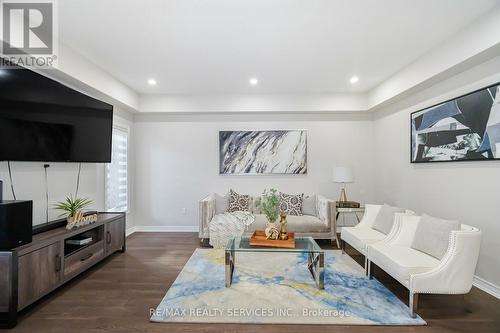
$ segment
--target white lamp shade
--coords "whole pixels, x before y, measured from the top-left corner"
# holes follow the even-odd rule
[[[349,183],[354,181],[354,178],[353,173],[351,168],[345,167],[335,167],[333,173],[333,181],[337,183]]]

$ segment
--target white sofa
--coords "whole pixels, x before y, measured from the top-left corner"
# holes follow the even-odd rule
[[[464,294],[470,291],[476,265],[478,259],[481,237],[481,231],[476,228],[462,224],[460,230],[451,231],[446,252],[441,260],[412,248],[412,244],[421,216],[401,215],[401,219],[396,219],[392,229],[388,236],[381,241],[367,244],[366,248],[367,266],[367,272],[371,279],[371,263],[375,264],[393,277],[410,290],[409,304],[410,312],[413,316],[418,304],[418,294],[424,293],[437,294]]]
[[[328,239],[332,241],[336,240],[336,234],[333,229],[332,216],[335,205],[335,201],[330,200],[318,194],[316,197],[316,215],[287,216],[287,229],[291,232],[295,232],[297,236],[309,236],[318,239]],[[212,194],[201,200],[199,204],[200,211],[199,232],[199,237],[203,242],[203,239],[209,239],[209,223],[215,215],[217,211],[215,194]],[[255,204],[256,197],[251,197],[250,210],[256,217],[255,222],[251,225],[246,233],[251,233],[257,229],[265,229],[267,222],[265,215],[261,214]]]
[[[367,204],[365,206],[365,213],[361,221],[355,227],[343,227],[341,230],[341,248],[344,253],[346,243],[350,245],[365,256],[365,269],[367,269],[367,246],[382,241],[391,234],[387,235],[377,230],[372,228],[375,219],[382,206],[383,205]],[[401,214],[396,214],[395,219],[399,219]],[[407,210],[405,214],[413,214],[413,212]]]

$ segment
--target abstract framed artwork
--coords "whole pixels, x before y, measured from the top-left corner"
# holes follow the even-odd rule
[[[262,130],[258,131],[219,131],[219,174],[246,175],[271,174],[307,174],[307,131],[303,130]]]
[[[428,108],[411,113],[411,145],[410,149],[411,163],[438,162],[467,161],[496,160],[500,159],[500,83],[493,85]]]

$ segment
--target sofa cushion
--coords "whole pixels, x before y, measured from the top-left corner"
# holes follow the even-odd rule
[[[261,196],[254,196],[256,197],[251,197],[252,207],[251,211],[255,214],[261,214],[260,204],[261,200]]]
[[[308,195],[303,198],[302,209],[302,214],[304,215],[308,215],[317,216],[316,201],[316,195]]]
[[[302,208],[303,198],[304,194],[295,195],[287,194],[281,192],[279,193],[280,209],[280,213],[284,214],[296,216],[302,216]]]
[[[372,244],[382,240],[387,236],[380,232],[369,227],[344,227],[341,231],[341,239],[348,243],[361,253],[365,255],[366,253],[366,248],[368,244]]]
[[[411,247],[415,249],[430,255],[440,260],[442,259],[447,250],[451,231],[458,230],[460,226],[458,221],[453,221],[436,218],[425,214],[423,214],[418,224]]]
[[[228,211],[229,205],[229,195],[226,193],[225,197],[220,195],[216,193],[214,195],[216,206],[215,204],[215,208],[216,214],[220,214]]]
[[[248,195],[241,195],[231,189],[229,195],[229,207],[228,211],[230,212],[241,211],[249,211],[250,205],[250,196]]]
[[[402,213],[405,211],[403,208],[395,207],[384,204],[380,209],[373,223],[372,228],[381,232],[387,235],[391,231],[394,221],[395,216],[393,215],[396,213]]]
[[[316,216],[306,215],[300,216],[287,216],[287,229],[289,232],[310,233],[322,233],[330,231],[330,227],[324,223],[318,218]],[[263,214],[255,214],[255,221],[249,226],[249,231],[260,230],[264,230],[267,226],[267,217]],[[279,227],[279,223],[275,224]]]
[[[425,272],[435,267],[439,264],[439,260],[429,255],[409,247],[395,245],[391,245],[381,242],[383,243],[374,243],[368,247],[368,255],[371,261],[377,265],[400,282],[404,284],[408,287],[408,282],[411,275]]]

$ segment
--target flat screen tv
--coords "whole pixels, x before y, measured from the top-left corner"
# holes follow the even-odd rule
[[[111,151],[113,106],[90,97],[49,78],[22,67],[2,66],[0,70],[0,160],[5,161],[87,162],[105,163],[111,161]]]

